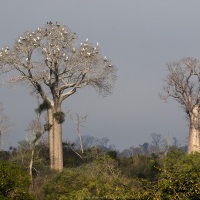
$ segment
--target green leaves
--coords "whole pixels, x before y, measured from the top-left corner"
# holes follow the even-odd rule
[[[29,190],[30,182],[29,177],[27,173],[19,167],[13,164],[8,163],[1,161],[0,162],[0,199],[9,199],[9,200],[13,199],[20,200],[30,200],[35,199],[29,194]]]
[[[45,99],[42,104],[39,105],[37,109],[35,109],[36,113],[39,113],[40,114],[45,111],[51,108],[51,103],[46,99]]]
[[[53,116],[57,122],[57,123],[62,124],[65,120],[65,113],[61,112],[57,112],[53,114]]]

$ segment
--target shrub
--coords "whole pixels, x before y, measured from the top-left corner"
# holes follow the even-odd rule
[[[30,200],[34,199],[29,192],[30,182],[29,176],[28,175],[24,170],[17,166],[13,164],[8,163],[3,161],[0,161],[0,199],[5,199],[13,200],[11,199],[20,200]]]

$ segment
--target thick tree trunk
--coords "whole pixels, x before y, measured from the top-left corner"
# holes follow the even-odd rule
[[[49,131],[49,147],[50,163],[50,167],[53,171],[55,168],[55,161],[54,157],[55,159],[54,140],[54,131],[53,124],[54,126],[53,113],[54,113],[53,109],[54,111],[53,107],[49,109],[48,110],[48,121],[49,125],[52,125],[51,129]]]
[[[200,152],[200,145],[199,141],[200,143],[199,136],[199,121],[198,117],[199,117],[198,105],[194,106],[194,107],[190,113],[190,128],[189,135],[188,150],[188,154],[192,153],[193,152]]]
[[[49,139],[50,157],[50,167],[52,170],[61,171],[63,168],[63,158],[62,139],[62,124],[59,123],[53,116],[53,114],[60,112],[61,112],[61,104],[57,103],[50,109],[49,108],[48,113],[49,123],[53,125],[49,132]]]

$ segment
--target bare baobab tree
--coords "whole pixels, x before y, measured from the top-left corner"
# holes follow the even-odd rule
[[[9,121],[9,119],[5,112],[5,110],[2,102],[0,102],[0,148],[2,143],[2,138],[3,134],[4,134],[10,131],[11,130],[11,126],[12,126]]]
[[[64,114],[61,107],[63,101],[76,92],[77,90],[86,86],[90,86],[96,89],[101,95],[106,95],[111,93],[113,84],[116,78],[116,67],[113,66],[108,59],[100,54],[99,43],[95,46],[88,42],[88,39],[84,42],[77,46],[74,45],[77,38],[76,34],[72,32],[69,28],[61,24],[57,23],[48,22],[46,26],[30,32],[28,31],[18,37],[13,46],[10,48],[5,45],[0,52],[0,72],[3,73],[14,71],[11,76],[11,78],[7,80],[7,83],[12,84],[22,83],[33,88],[35,92],[39,94],[44,103],[42,107],[47,109],[49,125],[53,125],[49,132],[49,141],[50,151],[51,169],[58,170],[63,170],[62,137],[62,128],[61,124],[64,120]]]
[[[164,86],[164,90],[165,94],[160,96],[163,100],[167,100],[170,97],[179,103],[186,113],[188,117],[189,121],[189,133],[188,150],[188,154],[195,151],[200,152],[199,135],[199,118],[200,96],[200,66],[198,60],[190,57],[187,57],[177,62],[172,62],[167,65],[168,73],[167,77],[164,80],[165,85]]]

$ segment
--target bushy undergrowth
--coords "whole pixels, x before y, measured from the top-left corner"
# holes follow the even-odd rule
[[[30,181],[27,172],[13,164],[8,163],[14,161],[22,166],[27,164],[28,154],[24,153],[22,159],[16,150],[15,153],[17,155],[14,160],[11,154],[9,159],[7,159],[7,163],[2,161],[0,167],[1,194],[0,199],[33,199],[29,192],[31,192],[36,199],[41,200],[48,200],[52,199],[59,200],[75,199],[79,200],[86,199],[124,199],[147,200],[174,200],[176,199],[183,200],[187,199],[196,200],[200,199],[200,154],[198,153],[187,155],[177,148],[170,148],[168,154],[138,154],[128,157],[118,157],[116,152],[104,152],[97,148],[93,147],[85,151],[82,155],[82,159],[75,153],[69,149],[64,151],[64,157],[65,167],[63,171],[59,173],[53,172],[48,169],[46,149],[44,152],[40,148],[40,154],[37,154],[34,165],[37,171],[33,178],[32,187],[30,187]],[[18,196],[15,198],[12,196]]]

